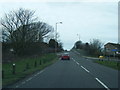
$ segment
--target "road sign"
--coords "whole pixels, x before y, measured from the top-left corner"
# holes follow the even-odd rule
[[[112,49],[112,51],[118,51],[118,49]]]

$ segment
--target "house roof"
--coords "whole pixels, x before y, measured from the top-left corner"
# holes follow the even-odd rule
[[[116,48],[120,49],[120,44],[112,43],[108,42],[110,43],[108,43],[103,46],[112,45],[116,47]]]

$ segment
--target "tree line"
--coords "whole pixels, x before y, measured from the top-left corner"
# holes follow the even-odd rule
[[[2,32],[2,37],[3,51],[4,51],[9,48],[9,49],[12,48],[14,52],[15,55],[20,55],[31,54],[36,53],[54,52],[55,44],[55,42],[59,51],[62,50],[62,45],[63,44],[59,43],[52,38],[49,41],[49,43],[45,43],[44,40],[44,38],[48,37],[51,34],[49,33],[54,31],[54,28],[50,25],[46,23],[39,20],[38,17],[35,16],[35,11],[34,11],[27,9],[19,8],[21,9],[15,10],[17,11],[12,11],[7,14],[5,14],[5,17],[1,18]]]
[[[103,48],[103,43],[98,39],[93,39],[88,43],[89,42],[83,43],[81,42],[83,41],[77,41],[74,46],[74,48],[84,50],[85,51],[87,55],[96,56],[103,55],[103,50],[102,46]]]

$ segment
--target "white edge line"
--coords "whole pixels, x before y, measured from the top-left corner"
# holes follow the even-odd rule
[[[106,85],[97,78],[95,78],[96,80],[108,90],[110,90]]]
[[[17,84],[16,88],[20,87],[18,86]]]
[[[24,82],[21,83],[24,84],[25,84],[25,80]]]
[[[34,75],[34,77],[35,77],[43,72],[45,70],[43,70]]]
[[[23,82],[20,84],[24,84],[34,78],[32,77]],[[35,75],[33,76],[37,76],[37,75],[42,73],[44,70],[41,71]],[[18,85],[14,87],[18,88],[20,86]]]
[[[46,70],[42,70],[41,73],[45,71]]]
[[[40,74],[46,70],[43,70],[38,73]]]
[[[33,78],[30,78],[25,81],[29,81]]]
[[[89,71],[85,68],[82,66],[80,67],[82,68],[87,72],[89,73],[91,71]]]
[[[36,74],[33,76],[36,77],[38,75]]]

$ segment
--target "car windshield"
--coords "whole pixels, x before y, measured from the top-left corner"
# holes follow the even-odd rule
[[[69,55],[69,53],[63,53],[63,55]]]

